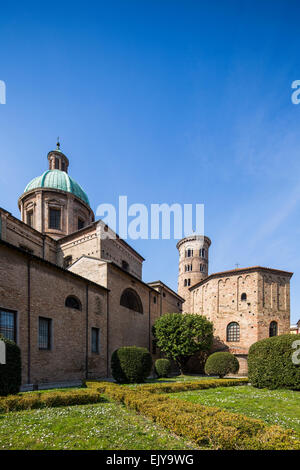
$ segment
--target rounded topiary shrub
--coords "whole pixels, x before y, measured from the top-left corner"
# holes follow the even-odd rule
[[[168,377],[168,376],[170,373],[171,367],[171,363],[169,359],[163,358],[161,359],[157,359],[155,363],[155,371],[159,378],[160,377]]]
[[[235,374],[239,371],[239,363],[236,357],[232,354],[228,352],[215,352],[209,356],[205,364],[205,373],[209,375],[216,375],[222,378],[226,375],[230,373]]]
[[[19,347],[12,341],[7,339],[0,335],[0,340],[5,342],[6,350],[6,364],[0,364],[0,396],[5,396],[11,394],[18,394],[21,384],[21,352]]]
[[[300,365],[296,363],[299,362],[300,356],[299,350],[300,346],[300,337],[292,334],[288,334],[267,338],[259,341],[253,344],[249,349],[248,362],[248,376],[252,385],[258,388],[267,388],[271,389],[284,388],[295,390],[300,390]]]
[[[152,359],[151,355],[147,349],[133,346],[121,347],[113,352],[111,360],[111,367],[113,378],[120,383],[142,383],[150,374],[152,366]]]

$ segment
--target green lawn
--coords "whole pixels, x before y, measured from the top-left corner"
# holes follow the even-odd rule
[[[148,449],[171,450],[196,449],[195,445],[175,436],[147,419],[128,410],[118,404],[109,402],[92,405],[87,405],[56,408],[50,408],[16,412],[12,412],[0,415],[0,449],[86,449],[131,450]]]
[[[261,419],[267,423],[279,425],[286,428],[293,429],[300,435],[300,392],[285,390],[273,390],[259,389],[249,386],[239,386],[237,387],[221,387],[213,389],[167,394],[171,397],[174,397],[209,406],[214,406],[224,408],[229,411],[240,413],[250,417]]]

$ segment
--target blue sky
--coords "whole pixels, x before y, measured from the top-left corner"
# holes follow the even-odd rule
[[[70,174],[87,190],[93,209],[102,202],[116,204],[119,195],[128,195],[128,203],[205,203],[205,233],[213,240],[210,252],[210,272],[232,269],[237,262],[242,266],[259,265],[294,271],[291,286],[292,322],[300,318],[300,260],[299,256],[300,212],[300,106],[291,103],[291,82],[300,78],[299,1],[242,1],[112,0],[92,2],[8,2],[1,4],[0,29],[1,60],[0,77],[7,85],[7,105],[0,105],[0,186],[0,205],[18,216],[17,199],[27,182],[47,169],[47,152],[55,146],[57,135],[61,136],[62,150],[70,157]],[[160,279],[176,290],[178,259],[175,240],[137,241],[131,243],[145,257],[144,280],[149,281]]]

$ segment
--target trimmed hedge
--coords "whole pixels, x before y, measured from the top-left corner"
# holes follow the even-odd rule
[[[23,394],[9,396],[0,398],[0,413],[3,413],[11,411],[16,411],[49,407],[69,406],[89,404],[103,402],[104,400],[103,396],[101,396],[97,390],[90,390],[82,389],[82,390],[50,392],[26,392]]]
[[[135,389],[110,383],[98,383],[98,391],[140,413],[178,435],[193,441],[200,447],[229,450],[233,449],[242,450],[246,449],[257,450],[300,450],[300,442],[293,431],[285,430],[278,426],[269,426],[260,420],[246,417],[240,414],[229,412],[218,408],[205,406],[178,399],[171,398],[163,394],[156,395],[145,391],[145,387],[140,386]],[[97,385],[94,382],[93,387]]]
[[[209,375],[216,375],[222,378],[226,375],[230,373],[236,374],[239,369],[239,363],[236,357],[232,354],[228,352],[215,352],[209,356],[205,364],[205,373]]]
[[[249,349],[248,362],[249,379],[254,387],[261,388],[267,388],[271,389],[284,388],[294,390],[300,390],[300,365],[294,364],[292,360],[292,355],[297,351],[292,346],[295,341],[299,338],[292,334],[288,334],[264,339],[253,344]]]
[[[6,345],[6,364],[0,364],[0,396],[6,396],[10,394],[15,394],[19,392],[21,384],[21,352],[19,347],[12,341],[0,335],[0,340],[4,341]]]
[[[166,383],[158,383],[148,384],[132,385],[131,388],[149,393],[162,394],[190,391],[197,390],[204,390],[212,388],[223,387],[229,387],[243,385],[248,385],[248,378],[239,378],[237,379],[209,379],[197,380],[188,382]],[[96,390],[106,382],[100,382],[96,380],[85,381],[85,385],[89,388]]]
[[[121,347],[113,352],[111,360],[111,367],[113,378],[119,383],[143,383],[145,379],[149,376],[152,366],[152,357],[148,350],[145,348],[133,346]]]
[[[171,367],[171,363],[169,359],[163,358],[161,359],[157,359],[155,363],[155,371],[159,378],[160,377],[168,377],[169,373],[170,375]]]
[[[136,388],[143,390],[150,393],[172,393],[189,391],[198,390],[204,390],[212,388],[223,387],[228,387],[235,386],[244,385],[248,384],[248,379],[243,378],[239,379],[209,379],[197,380],[190,382],[186,382],[155,384],[149,384],[141,385]]]

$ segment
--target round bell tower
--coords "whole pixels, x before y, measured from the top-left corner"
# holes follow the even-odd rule
[[[178,294],[186,300],[183,306],[185,312],[189,312],[190,308],[190,288],[208,276],[209,252],[209,248],[211,244],[211,240],[207,236],[191,235],[180,240],[176,245],[179,252],[179,262],[178,285]]]

